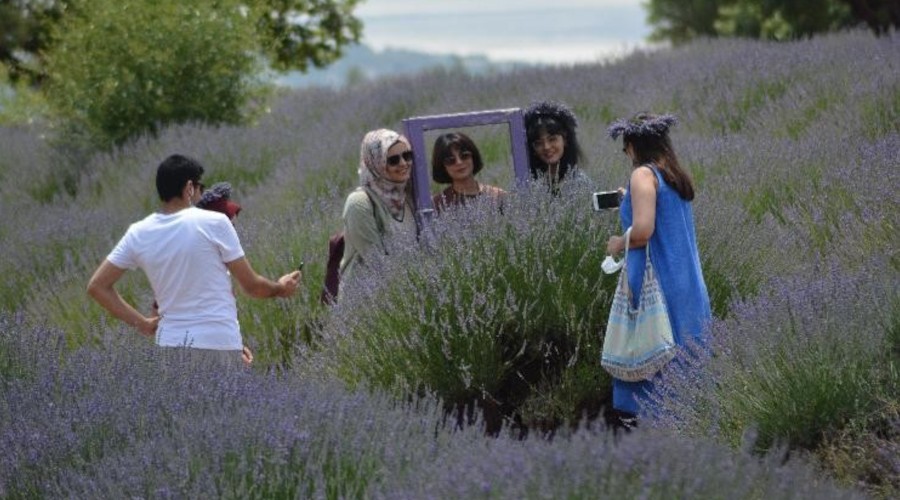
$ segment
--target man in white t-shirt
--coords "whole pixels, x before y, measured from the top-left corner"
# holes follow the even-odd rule
[[[159,165],[156,178],[157,190],[162,203],[160,210],[133,224],[93,275],[87,289],[90,296],[115,317],[136,328],[145,336],[155,336],[158,345],[220,351],[233,351],[238,360],[243,347],[229,271],[248,295],[259,298],[291,296],[297,287],[302,273],[297,271],[284,275],[276,282],[261,276],[254,271],[246,258],[233,225],[225,214],[192,207],[203,189],[200,182],[204,169],[197,161],[181,155],[171,155]],[[127,270],[141,268],[148,277],[159,307],[159,316],[146,317],[123,300],[114,286]]]

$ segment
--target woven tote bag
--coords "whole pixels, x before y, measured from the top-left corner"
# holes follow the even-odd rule
[[[618,281],[603,342],[601,361],[601,366],[615,378],[631,382],[649,380],[676,356],[676,348],[666,303],[650,260],[650,242],[646,246],[647,256],[639,302],[637,309],[632,308],[631,292],[629,288],[626,270],[627,266],[623,266]],[[627,258],[631,227],[625,233],[626,242],[625,259]]]

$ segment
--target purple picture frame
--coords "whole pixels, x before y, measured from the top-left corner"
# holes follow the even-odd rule
[[[523,115],[520,108],[501,109],[415,117],[403,119],[405,134],[411,144],[414,156],[414,168],[412,172],[413,190],[418,217],[421,222],[429,222],[434,210],[430,189],[430,173],[426,155],[425,132],[430,130],[451,129],[476,126],[502,124],[508,124],[514,172],[517,184],[527,183],[530,176],[528,167],[527,144]]]

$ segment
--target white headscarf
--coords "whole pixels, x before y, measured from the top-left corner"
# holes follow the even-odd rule
[[[382,199],[393,217],[398,220],[402,220],[404,214],[407,195],[406,189],[407,182],[400,183],[389,180],[386,176],[387,151],[399,141],[411,148],[409,141],[401,135],[394,131],[386,129],[378,129],[367,133],[362,142],[360,152],[360,162],[358,170],[360,186],[367,187]]]

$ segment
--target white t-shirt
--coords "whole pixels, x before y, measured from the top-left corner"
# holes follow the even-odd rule
[[[242,343],[231,279],[225,264],[243,257],[244,253],[233,225],[224,214],[192,207],[172,214],[155,213],[132,225],[106,259],[121,269],[142,269],[148,277],[158,303],[161,319],[157,330],[156,341],[159,346],[187,346],[204,349],[227,350],[241,350]]]

